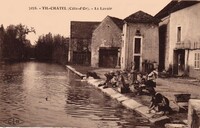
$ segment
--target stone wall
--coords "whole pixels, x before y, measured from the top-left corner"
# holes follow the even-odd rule
[[[170,65],[169,62],[169,26],[170,22],[169,17],[165,17],[165,19],[164,17],[160,23],[159,24],[160,29],[162,27],[167,27],[162,29],[166,29],[164,33],[161,32],[163,31],[160,31],[159,36],[160,40],[159,43],[161,47],[164,47],[164,51],[159,52],[159,54],[165,54],[163,55],[164,57],[164,66],[165,70],[168,70]],[[164,41],[161,37],[162,34],[165,34],[162,36],[166,36],[165,37]]]
[[[146,60],[153,62],[159,62],[159,40],[158,25],[150,24],[136,24],[128,23],[126,29],[127,30],[122,30],[127,33],[124,33],[124,37],[124,47],[125,47],[122,52],[124,52],[126,58],[123,59],[124,63],[125,66],[126,64],[126,68],[130,68],[133,61],[133,42],[136,35],[136,31],[139,30],[141,34],[142,42],[142,48],[141,53],[142,51],[141,59],[142,57],[141,62],[145,62],[143,61]]]
[[[121,47],[121,36],[122,30],[108,17],[107,16],[95,30],[93,33],[92,37],[91,52],[91,66],[94,67],[98,67],[99,65],[99,51],[100,47]]]
[[[188,44],[194,44],[195,42],[199,44],[200,42],[200,35],[199,30],[200,26],[199,21],[200,23],[200,14],[199,10],[200,8],[200,4],[196,4],[196,5],[191,6],[175,12],[170,15],[169,35],[169,53],[168,51],[169,57],[168,61],[170,65],[171,64],[175,63],[173,59],[174,59],[174,49],[178,48],[177,47],[177,43]],[[188,62],[187,63],[187,58],[185,57],[186,58],[185,65],[187,65],[188,63],[189,69],[189,74],[191,77],[195,77],[200,78],[198,74],[199,74],[199,70],[194,69],[194,52],[198,49],[188,48],[190,49],[188,54],[189,56]],[[178,27],[181,27],[181,40],[179,43],[177,40],[177,32]],[[183,46],[185,46],[184,44]]]
[[[198,99],[190,99],[189,101],[188,116],[188,127],[191,128],[199,128],[200,126],[200,100]]]

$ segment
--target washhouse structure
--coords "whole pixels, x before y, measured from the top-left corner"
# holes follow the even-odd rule
[[[124,21],[122,37],[122,41],[121,60],[121,69],[125,70],[130,69],[134,66],[135,70],[140,71],[147,72],[152,69],[150,69],[150,64],[154,65],[158,65],[159,59],[159,41],[158,24],[159,20],[148,14],[142,11],[139,11],[125,18]]]

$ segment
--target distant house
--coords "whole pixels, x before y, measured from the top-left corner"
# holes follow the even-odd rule
[[[200,2],[198,1],[191,1],[176,0],[172,1],[167,5],[159,12],[154,16],[162,20],[159,24],[160,42],[160,58],[163,58],[160,64],[162,68],[162,69],[171,70],[172,73],[176,75],[188,75],[192,77],[200,78],[200,30],[199,32],[200,24]]]
[[[71,21],[70,36],[69,50],[68,59],[69,63],[84,65],[90,65],[91,61],[91,42],[93,30],[98,26],[100,22],[87,22],[75,21]]]
[[[158,24],[158,20],[156,19],[152,16],[142,11],[139,11],[129,16],[124,19],[125,22],[123,26],[122,48],[121,55],[121,68],[124,69],[130,69],[134,63],[135,69],[139,71],[148,71],[148,69],[149,69],[147,64],[151,64],[156,63],[158,64],[159,58],[159,43]]]
[[[120,55],[121,43],[122,39],[121,37],[123,25],[123,20],[121,20],[121,19],[109,16],[107,16],[94,31],[93,34],[92,38],[91,51],[91,66],[94,67],[101,67],[114,68],[120,65]]]

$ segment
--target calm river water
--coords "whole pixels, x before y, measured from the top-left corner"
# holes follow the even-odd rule
[[[113,100],[96,89],[92,86],[80,81],[73,73],[67,70],[63,67],[55,64],[51,64],[35,62],[27,62],[23,63],[19,63],[2,65],[0,67],[0,126],[49,126],[62,127],[85,128],[129,128],[140,127],[137,125],[149,125],[148,121],[144,119],[135,113],[131,111],[127,110],[116,101]]]

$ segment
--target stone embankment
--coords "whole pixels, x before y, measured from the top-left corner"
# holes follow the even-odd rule
[[[170,121],[169,117],[165,116],[166,115],[160,116],[155,116],[155,114],[153,113],[148,113],[146,112],[150,109],[148,107],[143,105],[132,99],[126,96],[111,88],[102,89],[104,88],[102,87],[98,87],[99,84],[102,83],[103,80],[101,79],[96,79],[90,78],[85,81],[89,82],[87,83],[95,87],[100,90],[107,95],[121,103],[124,106],[128,109],[135,111],[145,118],[149,120],[151,123],[156,124],[161,124],[166,123]],[[81,72],[76,71],[76,69],[75,69],[70,66],[66,66],[68,69],[75,73],[80,77],[82,78],[86,75],[79,73]]]

